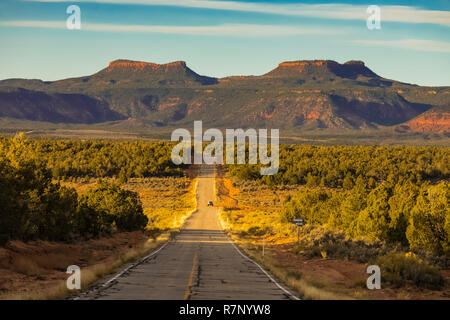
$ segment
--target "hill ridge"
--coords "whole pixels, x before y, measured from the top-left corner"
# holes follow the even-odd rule
[[[328,128],[357,129],[400,126],[428,111],[442,107],[445,115],[449,108],[450,87],[422,87],[380,77],[367,67],[363,61],[351,60],[341,64],[333,60],[299,60],[282,62],[273,70],[258,76],[231,76],[220,79],[201,75],[190,69],[183,60],[162,64],[124,59],[117,59],[109,63],[107,67],[92,75],[49,82],[37,80],[13,79],[0,81],[0,117],[14,117],[34,121],[33,112],[39,112],[39,121],[46,121],[74,123],[81,122],[87,123],[133,119],[148,126],[167,126],[187,124],[195,120],[203,120],[206,125],[214,127],[274,127],[282,129],[324,129]],[[450,132],[446,118],[441,118],[441,111],[428,113],[425,120],[417,120],[404,128],[408,130]],[[79,119],[76,114],[81,112],[85,115]]]

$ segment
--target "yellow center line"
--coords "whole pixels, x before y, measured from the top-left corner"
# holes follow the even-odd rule
[[[191,293],[190,289],[192,285],[193,277],[194,277],[195,269],[197,268],[198,260],[198,251],[196,251],[193,258],[192,268],[190,274],[186,290],[185,291],[184,300],[187,300],[189,297]]]

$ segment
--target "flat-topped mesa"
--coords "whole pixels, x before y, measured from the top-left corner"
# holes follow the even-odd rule
[[[370,77],[376,77],[378,76],[365,66],[364,62],[360,61],[349,61],[343,64],[337,62],[332,60],[299,60],[297,61],[288,61],[280,63],[277,68],[266,74],[266,76],[270,76],[279,77],[288,76],[290,77],[299,75],[315,77],[326,76],[332,76],[336,75],[343,78],[351,78],[353,79],[360,75]]]
[[[328,72],[330,68],[335,68],[339,65],[337,62],[330,60],[300,60],[296,61],[288,61],[280,63],[277,68],[268,73],[267,75],[284,75],[307,74],[316,74],[326,72]]]
[[[360,75],[368,77],[380,77],[373,72],[373,71],[366,67],[364,62],[363,61],[355,60],[350,60],[341,65],[340,65],[343,72],[344,72],[356,75]]]
[[[185,70],[187,69],[185,61],[178,61],[172,62],[165,64],[160,64],[138,61],[120,59],[110,62],[108,68],[107,66],[106,71],[126,70],[129,71],[153,71],[164,72]]]
[[[332,60],[299,60],[297,61],[288,61],[280,63],[278,67],[281,68],[286,68],[297,67],[301,69],[306,67],[307,66],[320,66],[318,67],[329,65],[334,65],[338,64],[338,63]]]
[[[344,65],[359,67],[365,67],[365,63],[363,61],[357,60],[351,60],[344,63]]]
[[[131,80],[144,81],[154,81],[156,85],[166,86],[177,85],[187,85],[197,83],[197,84],[206,85],[217,83],[218,79],[199,75],[188,67],[184,61],[177,61],[164,64],[159,64],[147,62],[120,59],[110,62],[108,67],[97,73],[95,76],[111,78],[107,81],[113,81],[113,84],[125,79],[129,84]]]

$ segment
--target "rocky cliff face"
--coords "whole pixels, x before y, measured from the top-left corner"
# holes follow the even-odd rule
[[[7,117],[40,121],[62,123],[92,123],[109,121],[125,119],[125,117],[111,110],[106,102],[81,94],[49,94],[38,91],[32,91],[24,89],[18,89],[5,92],[0,92],[0,117]]]
[[[422,114],[410,121],[405,124],[404,126],[414,131],[424,133],[450,133],[450,105],[447,109],[441,108],[432,109]]]

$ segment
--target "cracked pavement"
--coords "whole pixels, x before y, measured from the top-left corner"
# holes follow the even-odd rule
[[[202,300],[210,299],[223,300],[231,299],[238,300],[270,300],[287,299],[291,297],[268,277],[256,264],[244,257],[230,241],[228,237],[223,231],[218,220],[218,208],[206,206],[209,200],[214,200],[215,167],[203,165],[201,169],[197,191],[198,209],[186,222],[180,233],[162,249],[148,259],[132,268],[115,279],[107,286],[91,290],[80,299],[133,299]]]

